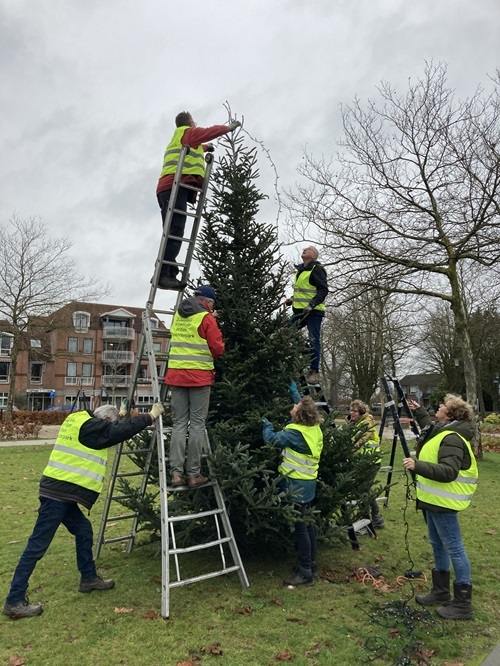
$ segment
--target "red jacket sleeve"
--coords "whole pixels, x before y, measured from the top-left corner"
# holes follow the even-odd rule
[[[202,338],[206,339],[211,353],[214,359],[222,356],[225,346],[222,338],[222,334],[214,317],[210,314],[204,317],[203,320],[198,329],[198,333]]]
[[[196,149],[200,145],[210,141],[223,135],[230,131],[229,127],[225,125],[216,125],[208,128],[196,127],[190,128],[184,132],[182,139],[182,145],[188,145]]]

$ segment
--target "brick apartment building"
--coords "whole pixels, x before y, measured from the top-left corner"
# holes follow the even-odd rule
[[[122,398],[128,394],[142,326],[142,308],[79,302],[72,302],[47,316],[30,322],[29,332],[23,335],[23,347],[18,356],[15,405],[31,410],[45,410],[51,407],[71,404],[78,395],[79,406],[83,408],[84,394],[91,408],[107,403],[119,404]],[[7,324],[0,322],[0,406],[7,403],[11,361],[12,335]],[[166,355],[167,329],[158,318],[152,318],[155,353]],[[138,382],[134,398],[138,408],[143,404],[150,403],[152,394],[150,384]],[[147,380],[150,374],[147,359],[141,363],[140,379]],[[165,364],[165,359],[157,367],[160,378],[165,374]]]

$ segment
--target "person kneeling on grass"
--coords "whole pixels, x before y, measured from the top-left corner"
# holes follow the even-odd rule
[[[97,499],[102,489],[107,459],[107,448],[129,439],[152,424],[164,410],[162,403],[155,403],[150,412],[129,418],[119,418],[127,414],[128,404],[124,399],[120,411],[112,405],[103,405],[92,413],[88,411],[75,412],[67,417],[60,428],[56,442],[40,481],[38,517],[32,534],[16,568],[3,611],[5,615],[15,619],[40,615],[43,610],[42,604],[30,605],[26,595],[29,579],[37,563],[44,555],[53,539],[60,524],[75,536],[77,563],[81,576],[79,591],[86,593],[96,590],[108,590],[115,586],[114,580],[103,580],[97,574],[92,552],[93,534],[91,523],[79,508],[78,503],[90,510]]]
[[[294,494],[294,502],[296,502],[303,517],[310,513],[312,502],[315,498],[317,477],[320,457],[323,446],[323,434],[319,424],[321,417],[311,396],[304,396],[290,411],[292,422],[279,432],[275,432],[273,426],[267,419],[263,419],[263,441],[282,450],[282,461],[278,469],[281,475],[280,489]],[[317,575],[316,550],[316,535],[314,526],[304,521],[297,521],[295,525],[295,536],[298,555],[298,563],[289,579],[284,581],[284,585],[313,585],[313,576]]]

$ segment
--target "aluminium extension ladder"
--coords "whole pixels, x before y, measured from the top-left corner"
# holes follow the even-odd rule
[[[135,541],[140,517],[138,512],[120,513],[111,517],[111,503],[127,501],[132,495],[115,490],[117,480],[122,479],[126,482],[131,477],[140,477],[139,498],[145,496],[154,455],[157,454],[160,495],[161,528],[162,590],[161,614],[166,619],[170,613],[170,589],[176,587],[237,571],[243,588],[248,588],[249,584],[233,533],[221,489],[209,466],[210,482],[196,489],[189,489],[185,486],[174,488],[168,484],[167,475],[168,459],[165,452],[165,440],[170,431],[163,426],[163,418],[161,414],[155,421],[149,446],[142,449],[129,448],[126,442],[117,445],[94,554],[98,557],[103,545],[118,542],[126,542],[126,552],[131,552]],[[168,359],[168,348],[166,353],[155,353],[151,318],[162,265],[175,263],[182,268],[181,282],[187,282],[200,224],[212,166],[212,154],[206,154],[207,168],[202,188],[181,183],[182,167],[189,148],[182,148],[165,219],[163,232],[148,300],[142,316],[142,328],[128,398],[130,406],[138,383],[151,383],[153,401],[169,402],[169,387],[159,381],[156,362]],[[180,569],[179,556],[190,552],[217,547],[221,560],[221,569],[200,575],[182,579]],[[192,228],[188,237],[171,236],[169,232],[173,213],[185,213],[174,208],[179,187],[185,187],[199,194],[195,212],[186,212],[186,217],[192,217]],[[175,526],[187,521],[198,521],[202,519],[213,519],[217,539],[183,548],[177,547]],[[214,507],[207,511],[193,512],[183,515],[169,515],[169,499],[183,492],[202,493],[210,492]],[[163,257],[168,238],[188,244],[184,262],[164,262]],[[124,458],[144,455],[144,468],[139,471],[119,471]],[[106,528],[121,521],[130,523],[130,530],[122,536],[106,537]],[[139,379],[141,362],[147,356],[151,380]],[[154,314],[164,314],[172,318],[184,295],[179,291],[174,309],[165,311],[155,309]],[[205,431],[204,459],[211,453],[208,435]],[[174,557],[176,580],[171,580],[170,555]],[[170,343],[170,334],[165,330],[162,335],[167,338],[167,348]],[[225,546],[229,549],[232,562],[228,561]],[[161,331],[155,330],[154,337],[161,337]]]

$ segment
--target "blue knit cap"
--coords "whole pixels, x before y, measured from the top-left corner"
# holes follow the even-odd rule
[[[215,302],[217,299],[217,295],[215,291],[212,287],[208,286],[201,286],[197,288],[196,287],[195,293],[194,291],[195,296],[201,296],[212,300]]]

